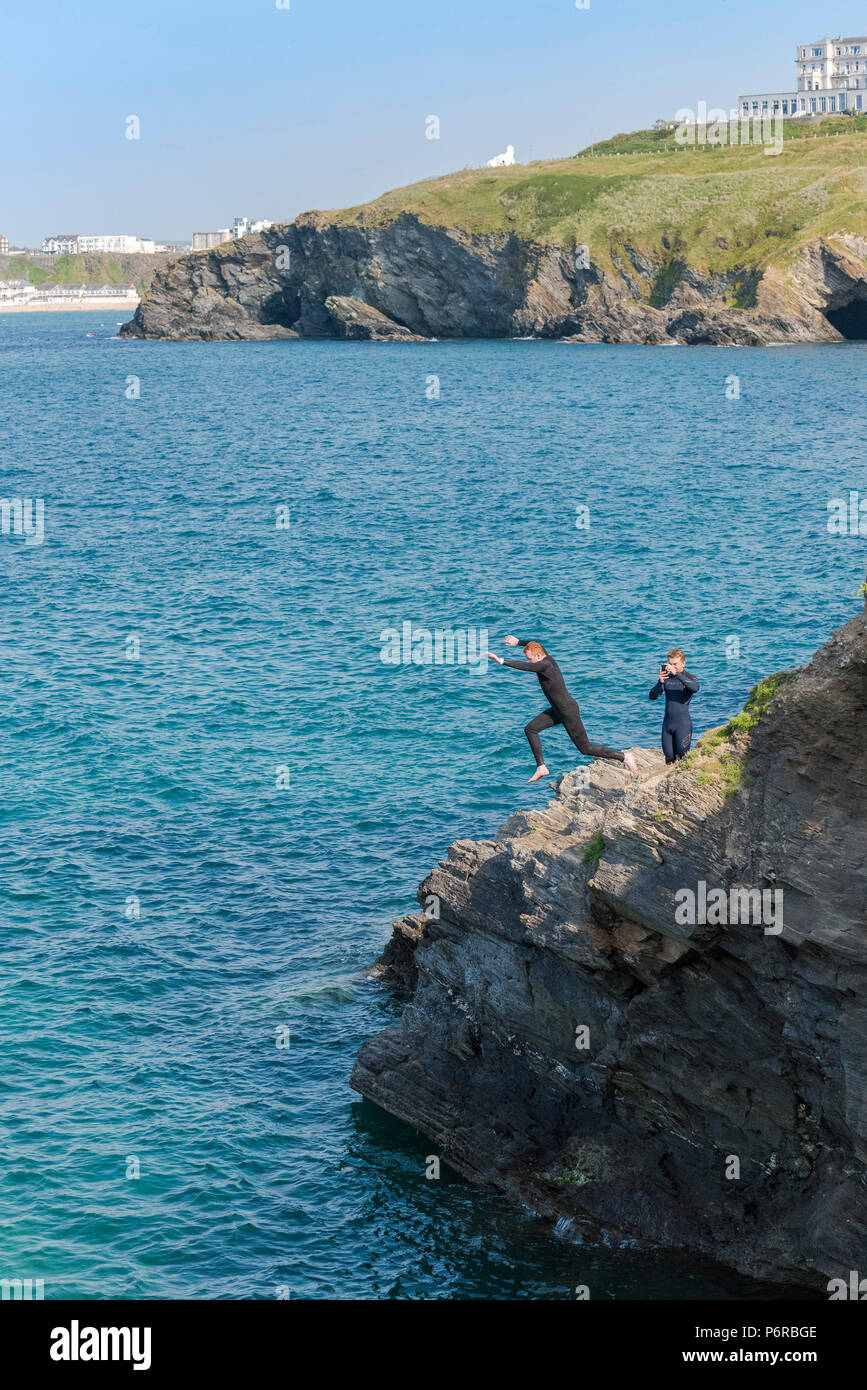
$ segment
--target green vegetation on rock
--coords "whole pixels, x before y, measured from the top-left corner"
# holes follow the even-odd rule
[[[694,770],[697,786],[719,785],[724,797],[747,785],[743,762],[729,746],[736,734],[748,732],[756,726],[769,705],[781,688],[795,677],[796,671],[783,671],[760,680],[750,691],[743,710],[725,724],[705,733],[683,761],[682,767]]]
[[[696,773],[696,783],[700,786],[718,784],[724,796],[732,794],[744,785],[746,781],[743,765],[731,751],[726,751],[717,758],[710,758],[702,764]]]
[[[604,1151],[591,1142],[573,1147],[570,1155],[552,1170],[543,1172],[539,1175],[546,1181],[560,1188],[582,1188],[592,1183],[609,1181],[612,1176],[609,1161]]]
[[[605,848],[605,840],[600,830],[587,842],[582,855],[582,863],[592,866],[590,871],[595,872],[603,856]]]
[[[764,679],[751,689],[743,711],[734,717],[718,732],[721,736],[718,741],[729,737],[738,730],[748,730],[756,726],[771,701],[781,688],[795,677],[796,671],[787,671],[774,674]]]

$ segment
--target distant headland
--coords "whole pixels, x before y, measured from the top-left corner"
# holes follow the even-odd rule
[[[409,341],[421,338],[559,338],[578,342],[720,344],[815,343],[867,338],[867,208],[852,192],[867,157],[867,115],[784,122],[779,150],[751,144],[678,143],[670,123],[615,138],[568,159],[467,170],[387,193],[365,205],[333,213],[313,212],[208,250],[171,260],[157,268],[132,321],[121,329],[123,336],[182,340],[323,338]]]

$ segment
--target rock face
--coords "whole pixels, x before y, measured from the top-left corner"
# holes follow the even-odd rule
[[[425,341],[420,335],[416,335],[358,299],[340,296],[329,296],[325,302],[325,308],[334,323],[335,334],[348,340],[363,341]]]
[[[798,672],[762,684],[744,715],[703,740],[686,767],[666,771],[660,754],[637,749],[641,775],[633,781],[618,764],[593,763],[585,786],[579,773],[566,774],[544,810],[514,814],[491,842],[458,842],[418,890],[425,911],[400,920],[379,969],[414,992],[399,1024],[363,1045],[352,1078],[354,1089],[427,1134],[436,1152],[474,1181],[503,1192],[550,1218],[570,1218],[584,1238],[632,1241],[709,1256],[754,1276],[824,1288],[829,1279],[867,1268],[867,610],[845,626]],[[726,890],[726,921],[688,921],[686,890],[700,894]],[[764,916],[748,911],[732,890],[765,890]]]
[[[837,341],[842,335],[826,315],[849,309],[867,314],[867,246],[859,238],[843,236],[807,246],[786,278],[778,272],[707,276],[679,261],[663,262],[629,247],[615,258],[613,271],[600,268],[583,248],[535,244],[506,233],[470,234],[455,227],[428,225],[405,211],[383,226],[338,222],[316,213],[212,250],[179,258],[157,273],[133,320],[121,329],[121,336],[196,340],[307,337],[366,337],[378,340],[442,337],[554,337],[586,342],[760,344],[777,341]]]

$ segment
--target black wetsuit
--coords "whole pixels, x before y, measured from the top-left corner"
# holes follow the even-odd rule
[[[661,740],[666,762],[671,763],[684,757],[690,748],[693,726],[689,711],[689,704],[692,697],[700,688],[698,680],[686,671],[667,677],[664,683],[658,680],[649,693],[649,698],[654,701],[664,692],[666,701]]]
[[[583,755],[624,762],[624,752],[590,742],[581,718],[578,704],[568,691],[558,663],[547,653],[542,661],[506,660],[503,664],[514,669],[533,672],[538,678],[543,692],[550,706],[526,725],[524,731],[530,744],[537,766],[543,765],[544,761],[539,735],[541,731],[562,724],[572,741]],[[528,644],[519,639],[520,647]]]

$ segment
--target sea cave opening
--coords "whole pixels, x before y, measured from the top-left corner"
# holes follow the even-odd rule
[[[847,340],[860,341],[867,341],[867,299],[852,299],[847,303],[836,308],[825,311],[825,316],[831,325]]]

